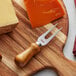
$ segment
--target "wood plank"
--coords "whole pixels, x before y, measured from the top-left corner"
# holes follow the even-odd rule
[[[56,21],[53,22],[53,24],[59,23],[57,27],[49,34],[51,34],[55,33],[56,30],[58,30],[58,28],[63,27],[63,30],[58,33],[60,34],[56,35],[56,36],[49,44],[41,49],[42,50],[38,55],[34,56],[30,62],[23,68],[18,67],[15,63],[14,60],[15,56],[19,53],[23,52],[30,44],[31,43],[35,42],[40,35],[42,34],[54,25],[50,24],[52,25],[49,25],[42,27],[34,29],[33,29],[29,26],[31,25],[27,15],[26,8],[24,7],[23,0],[13,0],[14,8],[15,6],[16,13],[19,19],[19,24],[15,30],[13,32],[6,34],[0,36],[0,52],[2,53],[3,57],[3,59],[1,63],[0,61],[1,66],[0,64],[1,68],[0,67],[1,72],[1,76],[17,76],[15,75],[22,76],[30,76],[38,71],[43,69],[46,68],[50,68],[48,67],[54,68],[54,67],[58,69],[60,69],[54,65],[56,64],[53,64],[53,62],[56,63],[55,59],[56,59],[56,56],[59,60],[63,61],[60,59],[58,55],[61,55],[61,59],[63,57],[62,52],[63,47],[65,44],[67,38],[68,32],[68,18],[67,11],[65,15],[65,16],[61,18]],[[58,72],[61,74],[63,73],[60,73],[64,70],[62,70]],[[62,61],[61,63],[63,65]],[[55,57],[53,57],[54,55]],[[66,8],[65,9],[66,11]],[[51,60],[52,59],[54,60]],[[6,69],[3,69],[4,68]],[[3,73],[4,72],[6,73]]]
[[[17,74],[7,67],[4,63],[0,62],[0,76],[19,76]]]
[[[37,70],[37,66],[35,66],[37,65],[33,66],[33,64],[36,64],[40,66],[39,68],[43,68],[44,66],[40,64],[37,60],[33,58],[32,61],[33,59],[32,64],[31,62],[28,66],[27,64],[27,67],[22,69],[22,68],[17,67],[14,62],[14,57],[15,59],[16,54],[22,52],[24,49],[20,46],[13,40],[7,35],[6,37],[6,35],[2,35],[0,38],[0,43],[1,47],[0,45],[0,50],[3,55],[4,59],[3,57],[3,63],[7,63],[6,64],[9,68],[15,72],[20,76],[22,76],[23,74],[23,76],[27,73],[28,76],[32,70],[33,71]],[[34,67],[34,68],[30,67],[29,66],[29,65]],[[7,53],[6,51],[7,48]],[[19,38],[19,37],[18,36],[18,38]],[[6,53],[5,54],[5,52],[6,52]]]

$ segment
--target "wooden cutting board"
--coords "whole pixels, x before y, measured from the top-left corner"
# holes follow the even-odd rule
[[[56,71],[59,69],[55,64],[59,66],[63,66],[65,62],[62,61],[59,56],[61,55],[61,58],[63,58],[63,54],[62,53],[64,45],[65,45],[68,33],[68,26],[69,28],[68,23],[69,23],[68,21],[68,17],[66,9],[63,3],[62,1],[62,3],[64,7],[66,12],[65,16],[51,23],[53,23],[53,24],[46,26],[34,29],[33,30],[30,26],[30,23],[28,18],[26,10],[23,3],[23,0],[13,0],[13,4],[15,8],[17,16],[18,16],[19,20],[19,24],[15,30],[13,30],[13,32],[6,34],[0,36],[0,52],[3,56],[3,58],[1,62],[0,63],[0,76],[28,76],[32,75],[37,72],[43,69],[48,68],[52,68]],[[58,28],[63,27],[62,32],[61,30],[57,36],[56,34],[56,37],[46,46],[41,49],[41,52],[34,57],[32,59],[24,68],[21,68],[17,66],[16,65],[14,61],[15,56],[19,53],[23,51],[30,46],[30,44],[36,41],[38,37],[46,31],[51,27],[55,25],[52,25],[57,23],[59,23],[58,26],[50,33],[53,34],[56,30],[57,32]],[[61,75],[61,76],[65,76],[61,73],[63,72],[58,71],[57,73]],[[60,60],[60,62],[56,62],[58,61]],[[65,69],[63,68],[62,68],[63,70]],[[67,64],[66,66],[68,66]],[[67,76],[67,74],[65,75]]]

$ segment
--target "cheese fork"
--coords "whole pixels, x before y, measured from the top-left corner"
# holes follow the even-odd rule
[[[26,65],[31,59],[31,58],[37,54],[39,51],[40,53],[40,47],[47,45],[58,33],[62,28],[58,29],[55,33],[48,38],[46,39],[45,37],[58,25],[56,24],[46,32],[39,37],[36,43],[32,43],[30,47],[23,52],[19,54],[15,57],[15,62],[18,66],[22,67]]]

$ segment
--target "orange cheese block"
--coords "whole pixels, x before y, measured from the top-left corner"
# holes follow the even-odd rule
[[[49,23],[50,22],[61,17],[65,14],[64,11],[64,9],[62,5],[60,0],[24,0],[25,6],[27,10],[28,15],[31,23],[32,27],[33,28],[37,27],[42,26]]]

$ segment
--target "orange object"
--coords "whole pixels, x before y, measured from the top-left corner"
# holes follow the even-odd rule
[[[64,9],[62,5],[60,0],[24,0],[24,1],[27,11],[29,17],[32,27],[33,28],[37,27],[42,26],[49,23],[50,22],[63,16],[64,14]]]

